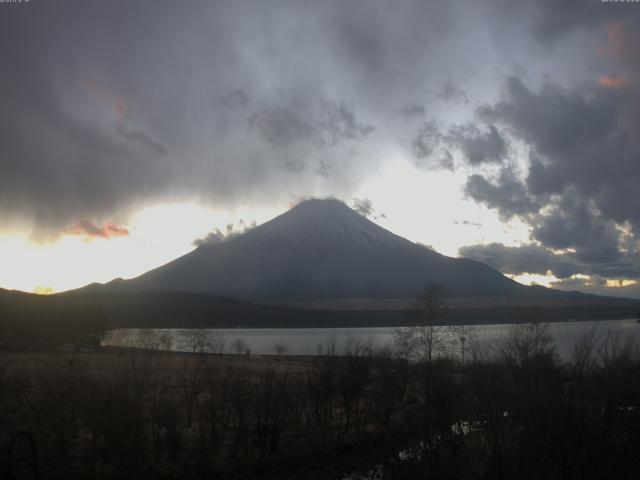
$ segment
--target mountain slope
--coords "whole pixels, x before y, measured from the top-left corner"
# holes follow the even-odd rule
[[[527,294],[528,289],[480,262],[446,257],[389,232],[358,214],[341,202],[332,199],[315,200],[304,201],[289,211],[242,235],[222,243],[201,246],[189,254],[131,280],[113,282],[108,286],[111,291],[174,290],[212,294],[259,301],[313,300],[354,297],[412,297],[424,286],[436,283],[442,284],[452,296],[507,295]]]

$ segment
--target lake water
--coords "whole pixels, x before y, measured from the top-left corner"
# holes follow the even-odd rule
[[[220,344],[219,340],[224,338],[224,354],[248,349],[252,355],[274,355],[276,345],[283,345],[285,355],[313,355],[331,350],[338,354],[368,347],[375,349],[381,349],[392,345],[394,328],[323,328],[277,329],[273,328],[257,329],[207,329],[196,332],[186,329],[121,329],[108,331],[102,343],[106,346],[115,346],[164,349],[188,352],[205,345],[208,351],[217,350],[215,344]],[[640,324],[634,319],[612,320],[561,322],[548,323],[549,329],[559,355],[563,358],[569,358],[576,341],[584,335],[594,331],[596,341],[602,341],[608,336],[616,336],[621,342],[640,341]],[[475,348],[490,348],[508,335],[513,326],[508,324],[469,326],[466,332],[456,332],[450,335],[450,350],[456,353],[461,351],[460,335],[465,337],[465,351],[470,352]]]

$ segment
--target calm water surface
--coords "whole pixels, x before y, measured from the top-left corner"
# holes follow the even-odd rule
[[[374,327],[371,328],[316,328],[282,329],[269,328],[261,329],[238,328],[234,329],[209,329],[201,331],[205,341],[214,345],[221,335],[225,341],[224,353],[233,353],[233,343],[241,339],[253,355],[273,355],[275,345],[282,345],[286,348],[285,355],[313,355],[332,349],[338,354],[343,354],[346,350],[367,346],[379,349],[391,346],[394,328]],[[560,356],[565,359],[569,357],[576,341],[584,335],[594,331],[596,341],[603,340],[609,335],[617,336],[622,342],[631,341],[640,341],[640,324],[634,319],[618,320],[579,321],[550,323],[549,328],[557,350]],[[108,331],[102,345],[109,346],[148,347],[151,343],[157,348],[179,351],[193,351],[193,331],[186,329],[120,329]],[[459,351],[459,336],[465,335],[465,351],[470,352],[475,348],[486,348],[496,344],[507,335],[513,326],[509,324],[471,326],[463,333],[457,332],[450,336],[452,351]],[[158,342],[158,338],[163,338],[163,342]]]

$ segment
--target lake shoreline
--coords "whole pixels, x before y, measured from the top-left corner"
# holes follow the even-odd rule
[[[365,352],[388,351],[393,345],[395,327],[322,327],[318,328],[269,328],[135,329],[118,329],[108,331],[102,342],[102,346],[117,346],[188,352],[231,353],[242,356],[288,357],[292,356],[311,357],[329,354],[349,355],[353,352]],[[568,358],[572,352],[575,342],[585,335],[594,332],[601,338],[611,333],[637,341],[640,337],[640,325],[635,318],[617,319],[601,319],[579,321],[543,322],[549,326],[549,331],[561,357]],[[461,329],[449,330],[447,325],[441,326],[453,352],[461,352],[461,337],[465,338],[464,348],[469,352],[473,349],[484,349],[495,342],[508,337],[515,323],[455,325]]]

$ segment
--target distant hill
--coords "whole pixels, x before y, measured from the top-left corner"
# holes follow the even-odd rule
[[[238,327],[255,328],[352,327],[398,326],[407,325],[413,321],[408,307],[410,299],[395,299],[392,308],[384,308],[382,304],[366,299],[356,308],[349,308],[347,299],[344,304],[303,303],[299,305],[262,305],[205,294],[170,291],[146,291],[130,293],[73,293],[58,295],[72,299],[78,297],[89,303],[99,307],[109,328],[233,328]],[[534,299],[521,297],[514,302],[512,298],[479,297],[451,298],[448,302],[451,308],[447,316],[442,318],[443,323],[513,323],[533,321],[557,321],[571,319],[597,319],[630,318],[636,315],[640,306],[640,301],[633,301],[598,297],[574,298],[562,296],[560,301],[554,301],[546,297]]]
[[[101,306],[89,295],[39,295],[0,289],[0,345],[10,345],[15,348],[26,348],[55,346],[61,343],[74,342],[86,343],[90,335],[102,332],[108,327],[107,319]]]
[[[467,259],[446,257],[394,234],[363,217],[340,201],[332,199],[305,201],[280,216],[237,237],[220,243],[203,245],[186,255],[131,280],[118,280],[106,285],[105,291],[122,292],[169,290],[210,294],[260,302],[306,301],[356,297],[412,297],[426,285],[441,284],[451,296],[493,296],[540,295],[544,293],[515,282],[485,264]]]
[[[408,300],[396,299],[375,303],[369,300],[304,303],[305,307],[274,305],[261,305],[204,294],[170,291],[158,291],[119,293],[77,291],[48,296],[37,295],[0,289],[0,346],[35,348],[56,347],[63,343],[84,343],[90,335],[116,328],[205,328],[360,327],[383,327],[407,325],[412,321],[408,308]],[[443,322],[455,324],[512,323],[534,321],[555,321],[573,319],[631,318],[637,315],[640,302],[611,299],[575,303],[567,302],[533,301],[511,302],[489,297],[451,299],[451,310]]]

